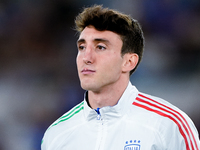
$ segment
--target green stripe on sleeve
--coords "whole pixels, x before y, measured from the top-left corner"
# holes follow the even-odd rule
[[[77,107],[72,108],[72,110],[67,113],[67,114],[62,116],[56,121],[47,129],[49,129],[54,126],[60,123],[61,122],[65,121],[69,119],[79,112],[84,108],[83,104],[85,103],[83,102],[81,102],[81,103],[76,106]]]
[[[72,114],[69,116],[68,114],[68,117],[66,117],[62,119],[61,119],[56,123],[55,123],[51,126],[54,126],[60,123],[61,122],[65,121],[69,119],[75,115],[76,114],[80,112],[84,107],[82,107],[77,110]]]
[[[75,110],[81,107],[84,103],[83,101],[82,103],[81,103],[78,105],[65,115],[61,116],[58,120],[62,120],[62,119],[67,117],[73,113],[74,113]]]

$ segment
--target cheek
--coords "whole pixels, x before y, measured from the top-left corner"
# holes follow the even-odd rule
[[[108,57],[108,59],[103,59],[103,63],[102,67],[103,66],[102,68],[108,73],[109,72],[112,74],[116,74],[121,72],[121,67],[122,69],[121,65],[122,67],[122,59],[117,57],[118,56],[113,56],[115,57]]]
[[[77,68],[80,64],[80,60],[81,60],[79,53],[76,58],[76,62]]]

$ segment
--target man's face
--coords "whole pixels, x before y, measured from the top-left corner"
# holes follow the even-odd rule
[[[107,90],[113,87],[114,84],[119,81],[122,73],[122,68],[123,58],[121,55],[122,41],[119,35],[113,32],[109,31],[100,31],[96,30],[93,26],[87,26],[81,33],[79,38],[77,42],[78,52],[77,59],[76,59],[79,77],[80,78],[81,86],[83,89],[95,92],[100,92],[100,91],[105,89]]]

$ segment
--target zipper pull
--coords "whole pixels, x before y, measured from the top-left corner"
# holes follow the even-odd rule
[[[96,111],[98,115],[97,116],[97,120],[100,120],[101,116],[100,111],[99,112],[100,108],[98,108],[94,110]]]

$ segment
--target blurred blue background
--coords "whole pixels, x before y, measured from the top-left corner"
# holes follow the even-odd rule
[[[146,45],[143,59],[138,69],[131,77],[131,82],[141,91],[153,95],[161,97],[175,105],[184,111],[191,117],[200,132],[200,26],[200,0],[194,0],[113,0],[87,0],[81,1],[75,0],[71,1],[67,0],[1,0],[0,3],[0,150],[40,150],[40,145],[42,137],[47,127],[60,116],[82,100],[84,91],[80,88],[75,59],[77,54],[76,43],[77,38],[76,33],[73,29],[75,16],[81,11],[83,6],[89,6],[93,4],[102,4],[106,7],[112,8],[128,14],[139,21],[142,26],[146,40]]]

